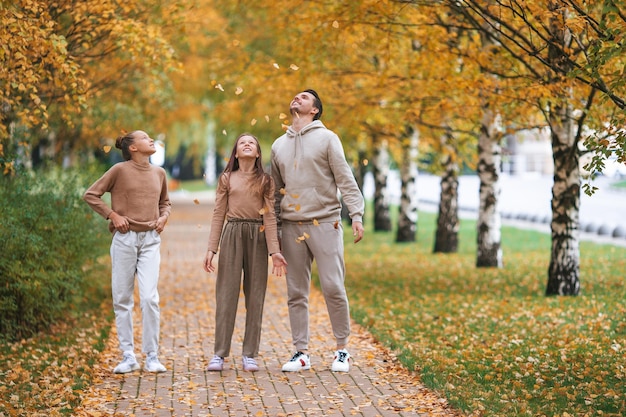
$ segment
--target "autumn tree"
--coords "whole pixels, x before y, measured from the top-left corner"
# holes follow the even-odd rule
[[[84,1],[62,0],[54,2],[35,0],[19,0],[0,8],[0,18],[7,28],[3,33],[2,76],[2,125],[0,133],[8,147],[15,147],[19,143],[37,146],[43,138],[51,141],[52,157],[75,156],[76,152],[87,147],[100,146],[99,139],[107,134],[117,134],[122,127],[143,125],[149,120],[157,120],[170,94],[168,72],[177,68],[174,51],[163,35],[161,26],[165,21],[175,24],[177,10],[172,1],[155,5],[151,2],[139,0],[119,4],[112,0]]]
[[[525,68],[534,81],[531,91],[536,93],[538,108],[543,112],[550,127],[555,168],[552,205],[553,215],[551,225],[553,246],[548,276],[547,295],[577,295],[580,288],[579,261],[578,213],[580,201],[581,180],[579,170],[579,151],[583,142],[606,154],[614,151],[623,159],[623,140],[614,125],[623,118],[609,107],[623,109],[624,76],[615,70],[624,65],[617,52],[622,50],[620,44],[615,42],[615,36],[624,28],[624,18],[612,2],[588,2],[581,4],[573,1],[521,2],[495,2],[488,3],[463,1],[447,3],[455,12],[463,15],[478,30],[487,24],[501,46]],[[585,127],[599,133],[585,139]],[[599,135],[605,135],[607,130],[611,133],[606,139],[596,140]],[[602,99],[596,101],[596,91],[601,94]]]

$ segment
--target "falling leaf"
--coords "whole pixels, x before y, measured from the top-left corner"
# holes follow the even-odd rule
[[[287,115],[284,113],[280,113],[279,115],[279,119],[282,120],[287,118]]]
[[[193,201],[195,205],[196,203],[196,205],[200,204],[199,200],[198,199],[194,199]]]
[[[299,67],[297,65],[293,64],[291,64],[289,68],[295,71],[299,70]]]
[[[319,221],[316,219],[313,220],[313,225],[315,226],[319,226]]]
[[[286,195],[287,193],[285,189],[283,188],[282,187],[279,191],[281,195]]]
[[[235,94],[238,95],[239,95],[243,93],[243,88],[239,87],[237,87],[235,91]]]
[[[223,131],[222,129],[222,133],[225,137],[227,135],[227,131],[224,129]]]
[[[260,215],[264,215],[265,213],[269,211],[266,207],[264,207],[260,209],[259,212]]]
[[[270,121],[270,117],[267,115],[264,116],[264,117],[267,123],[268,122]]]
[[[292,198],[296,199],[299,198],[299,194],[297,194],[293,193],[295,194],[290,194]]]
[[[339,28],[339,22],[335,20],[334,22],[333,20],[332,27],[336,29]]]
[[[301,206],[300,204],[296,204],[295,207],[295,211],[300,211],[301,207]]]
[[[277,69],[279,69],[280,68],[278,63],[273,63],[273,67]]]
[[[256,125],[257,121],[257,119],[253,119],[251,120],[251,124],[252,126]]]
[[[303,235],[304,237],[308,239],[310,236],[308,233],[304,232]]]
[[[215,87],[215,88],[220,90],[220,91],[224,92],[224,90],[222,86],[220,85],[222,84],[217,84]]]
[[[110,145],[107,145],[103,146],[103,149],[105,153],[109,153],[111,149],[111,146]]]
[[[339,223],[339,221],[335,221],[334,225],[333,225],[335,229],[338,229]]]
[[[260,232],[263,232],[265,230],[265,226],[263,225],[261,225],[259,229]]]

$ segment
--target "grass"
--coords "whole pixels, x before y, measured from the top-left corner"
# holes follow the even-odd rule
[[[581,295],[574,297],[544,297],[550,251],[550,236],[539,232],[503,227],[502,236],[505,266],[500,268],[475,268],[475,221],[463,220],[461,224],[459,253],[455,254],[432,254],[435,220],[434,214],[420,213],[417,243],[394,244],[395,233],[368,231],[365,239],[357,245],[346,244],[347,285],[353,317],[378,339],[394,351],[405,366],[421,374],[424,384],[443,393],[453,405],[472,415],[489,416],[595,416],[626,416],[626,291],[623,276],[626,266],[626,248],[581,242]]]
[[[82,391],[93,382],[93,368],[97,366],[100,353],[104,350],[113,319],[112,309],[110,301],[110,276],[104,258],[101,264],[93,265],[85,279],[91,283],[83,298],[75,300],[75,304],[63,321],[57,323],[48,331],[39,333],[35,336],[18,342],[0,344],[0,416],[27,416],[36,415],[72,416],[74,408],[80,404]]]
[[[617,189],[626,190],[626,180],[622,180],[617,182],[616,182],[611,185],[612,187]]]

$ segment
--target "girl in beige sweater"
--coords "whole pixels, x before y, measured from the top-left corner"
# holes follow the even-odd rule
[[[214,356],[206,370],[213,371],[223,371],[224,359],[229,355],[234,328],[243,270],[243,288],[246,310],[246,322],[242,353],[242,366],[245,371],[255,371],[259,369],[255,359],[258,355],[259,349],[263,309],[268,277],[268,254],[272,257],[274,275],[282,275],[287,264],[280,251],[274,207],[274,184],[270,175],[264,172],[259,142],[252,134],[244,133],[238,137],[233,147],[229,161],[218,181],[208,246],[203,268],[208,272],[215,272],[213,259],[219,248],[219,265],[217,269],[216,292],[216,327]]]
[[[109,221],[109,229],[113,234],[110,252],[112,264],[112,296],[120,349],[124,357],[115,369],[114,373],[126,373],[139,369],[134,350],[132,316],[134,305],[133,295],[136,275],[138,284],[143,323],[142,350],[146,358],[144,369],[150,372],[165,372],[166,368],[160,363],[158,356],[160,321],[159,295],[157,288],[159,278],[161,233],[171,212],[171,206],[168,194],[166,173],[163,168],[150,164],[149,157],[156,152],[154,141],[146,132],[138,130],[119,137],[116,141],[116,147],[122,150],[125,161],[115,164],[85,192],[84,199],[93,210]],[[108,192],[111,197],[111,208],[101,197]]]

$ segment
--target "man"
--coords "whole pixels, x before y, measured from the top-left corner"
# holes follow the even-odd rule
[[[340,139],[319,120],[323,110],[322,102],[315,90],[305,90],[295,96],[290,105],[290,110],[293,120],[286,133],[273,143],[271,151],[271,171],[276,187],[276,212],[280,225],[282,250],[289,268],[286,275],[288,294],[288,305],[292,337],[296,352],[289,361],[283,365],[282,370],[288,372],[310,369],[309,342],[309,299],[312,261],[316,261],[321,285],[337,346],[331,368],[335,372],[348,372],[350,356],[346,348],[350,332],[349,306],[344,284],[345,276],[343,234],[339,190],[350,215],[355,244],[362,239],[364,231],[362,221],[364,210],[364,199],[345,157]]]

